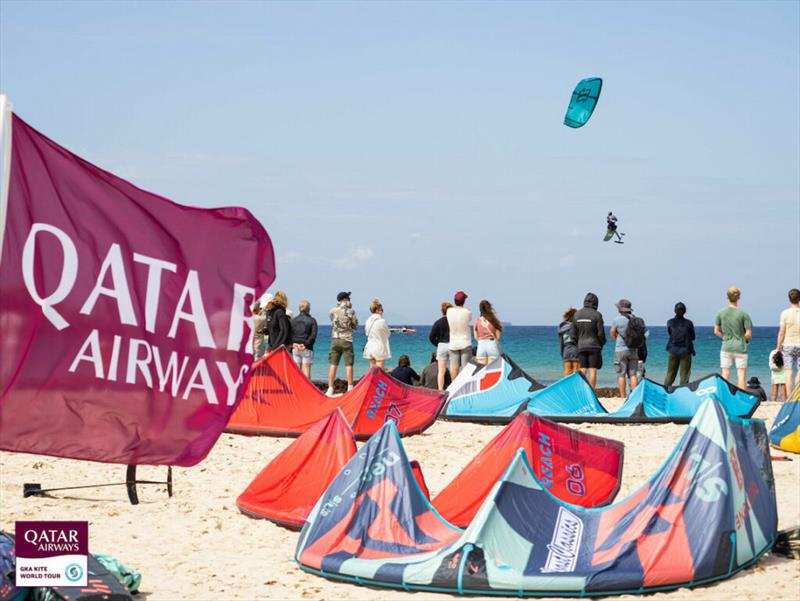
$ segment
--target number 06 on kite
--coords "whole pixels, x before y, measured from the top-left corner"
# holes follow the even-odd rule
[[[573,92],[571,98],[564,120],[564,124],[573,128],[579,128],[586,124],[592,115],[601,93],[602,85],[602,78],[588,78],[580,81]]]

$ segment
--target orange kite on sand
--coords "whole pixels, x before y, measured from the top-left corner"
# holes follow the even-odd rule
[[[502,429],[494,439],[432,500],[432,504],[444,519],[456,526],[466,527],[520,448],[524,449],[537,478],[554,495],[564,501],[585,507],[598,507],[612,502],[618,492],[622,469],[623,445],[619,442],[583,433],[524,412]],[[300,529],[318,500],[348,462],[357,452],[354,437],[341,411],[336,410],[308,430],[268,464],[237,499],[237,505],[246,515],[265,518],[287,527]],[[412,462],[412,470],[418,486],[426,498],[430,497],[419,463]]]
[[[409,386],[393,378],[381,369],[373,368],[359,382],[352,391],[337,397],[326,397],[300,370],[283,347],[265,357],[255,364],[247,391],[228,422],[227,431],[232,433],[259,434],[278,436],[298,436],[339,407],[357,440],[364,440],[380,429],[387,420],[394,421],[402,437],[423,432],[435,421],[444,402],[445,392]]]

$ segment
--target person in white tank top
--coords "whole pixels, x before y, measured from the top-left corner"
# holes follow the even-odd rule
[[[780,314],[780,327],[777,340],[777,346],[776,350],[782,353],[787,389],[790,393],[796,386],[800,385],[800,290],[794,288],[789,291],[788,295],[791,306]],[[793,380],[793,373],[796,366],[798,372]]]
[[[451,376],[454,380],[460,369],[466,366],[472,358],[472,347],[471,328],[472,312],[464,306],[467,296],[466,292],[460,291],[455,294],[454,299],[455,306],[448,309],[446,315],[450,333],[448,345]]]

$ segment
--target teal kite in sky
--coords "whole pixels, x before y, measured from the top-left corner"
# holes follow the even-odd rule
[[[586,124],[593,112],[599,98],[602,87],[602,78],[589,78],[580,81],[573,92],[564,120],[564,124],[573,128],[579,128]]]

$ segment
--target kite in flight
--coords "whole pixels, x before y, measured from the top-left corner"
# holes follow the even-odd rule
[[[622,237],[626,234],[618,232],[617,225],[617,217],[612,213],[614,212],[609,212],[607,216],[607,232],[604,238],[604,241],[609,241],[615,234],[617,238],[614,242],[619,244],[623,244]]]
[[[580,81],[574,89],[564,120],[564,124],[573,128],[579,128],[586,124],[592,115],[600,95],[602,87],[602,78],[589,78]]]

